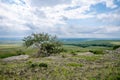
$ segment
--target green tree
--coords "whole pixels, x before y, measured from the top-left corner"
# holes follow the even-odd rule
[[[28,47],[32,46],[32,45],[38,48],[37,57],[42,56],[49,56],[51,54],[56,54],[61,52],[62,50],[62,46],[61,48],[62,45],[60,41],[58,40],[56,36],[52,36],[46,33],[41,33],[37,34],[31,34],[31,35],[26,37],[23,39],[24,43],[25,46]]]

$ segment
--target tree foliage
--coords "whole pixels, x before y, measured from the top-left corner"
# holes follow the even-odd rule
[[[61,46],[62,46],[61,42],[58,40],[56,36],[52,36],[46,33],[44,33],[34,34],[36,33],[32,34],[31,35],[26,37],[23,39],[24,43],[25,46],[28,47],[32,46],[32,45],[38,48],[39,49],[37,54],[38,58],[40,56],[49,56],[51,54],[56,54],[61,52],[62,50]]]

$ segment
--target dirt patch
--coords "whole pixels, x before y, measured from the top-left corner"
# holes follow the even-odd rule
[[[29,58],[29,55],[21,55],[17,56],[14,56],[6,58],[5,58],[1,61],[9,61],[20,60],[24,60]]]

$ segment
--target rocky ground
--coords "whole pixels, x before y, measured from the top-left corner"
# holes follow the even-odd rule
[[[105,54],[100,55],[96,55],[92,53],[88,52],[84,53],[77,53],[77,55],[66,54],[62,54],[53,56],[37,58],[27,58],[30,56],[24,55],[13,57],[7,58],[0,61],[0,79],[3,80],[120,80],[120,48],[117,49],[112,51],[108,51],[108,49]],[[15,59],[19,58],[18,59],[18,60]]]

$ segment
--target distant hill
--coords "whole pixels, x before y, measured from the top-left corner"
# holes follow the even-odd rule
[[[60,41],[66,44],[69,43],[75,43],[86,42],[100,40],[120,40],[120,38],[59,38]],[[23,38],[0,38],[0,44],[4,44],[5,43],[9,44],[14,43],[21,43]]]
[[[0,44],[10,44],[17,43],[17,44],[22,42],[22,38],[0,38]]]

